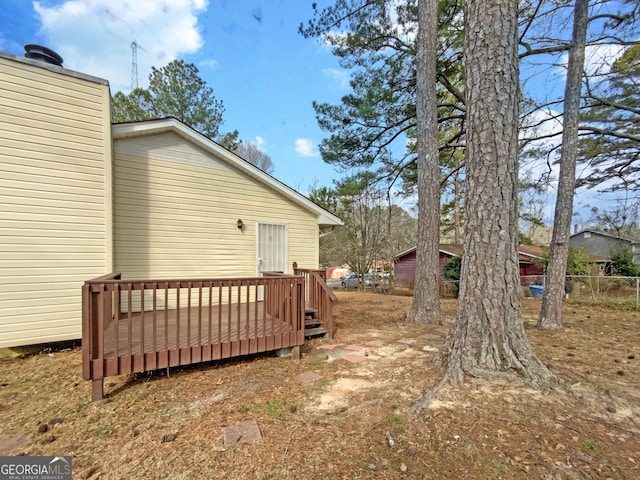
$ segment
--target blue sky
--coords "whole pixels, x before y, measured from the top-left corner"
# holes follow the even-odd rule
[[[23,44],[37,43],[53,49],[64,57],[64,67],[109,80],[112,93],[130,90],[132,81],[132,41],[140,45],[137,51],[138,79],[140,86],[146,87],[151,66],[160,67],[177,58],[196,64],[202,77],[225,107],[221,132],[237,129],[242,140],[255,142],[275,163],[274,177],[305,194],[311,185],[328,186],[343,175],[320,159],[317,146],[326,134],[318,128],[311,101],[337,103],[348,90],[348,73],[340,68],[330,49],[316,40],[307,40],[298,34],[298,26],[312,17],[311,0],[45,0],[34,2],[26,0],[2,0],[2,17],[0,21],[0,50],[19,56],[24,55]],[[317,2],[320,8],[330,2]]]

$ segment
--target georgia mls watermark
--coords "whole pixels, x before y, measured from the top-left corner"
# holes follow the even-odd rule
[[[72,480],[72,456],[57,457],[51,456],[0,456],[0,480]]]

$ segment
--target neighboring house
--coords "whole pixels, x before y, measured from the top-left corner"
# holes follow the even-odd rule
[[[521,244],[519,247],[519,271],[521,277],[534,276],[542,275],[544,272],[543,259],[548,256],[548,247]]]
[[[589,254],[603,257],[610,260],[612,252],[618,249],[628,249],[632,254],[633,258],[636,263],[640,263],[640,242],[628,239],[618,237],[607,232],[603,232],[591,229],[586,229],[572,235],[569,242],[571,247],[578,249],[582,249]]]
[[[415,276],[416,262],[416,247],[411,248],[398,254],[394,259],[394,283],[395,287],[413,288],[413,284]]]
[[[413,247],[398,254],[394,259],[394,285],[400,287],[413,288],[416,266],[416,247]],[[457,244],[440,244],[439,249],[439,274],[442,274],[444,264],[451,258],[462,254],[462,246]]]
[[[320,231],[342,224],[339,218],[224,148],[176,120],[170,119],[111,125],[109,82],[37,61],[0,52],[0,222],[0,348],[81,338],[81,288],[84,281],[113,271],[121,271],[124,278],[220,278],[258,276],[263,271],[292,272],[293,261],[301,268],[318,268]]]
[[[416,259],[416,248],[414,247],[397,255],[394,261],[394,281],[396,286],[412,288],[415,277]],[[543,267],[539,260],[545,255],[546,248],[542,247],[525,245],[520,245],[519,250],[520,276],[539,275],[543,273]],[[463,252],[462,244],[440,244],[439,249],[439,274],[442,275],[443,268],[446,262],[452,258],[461,256]]]

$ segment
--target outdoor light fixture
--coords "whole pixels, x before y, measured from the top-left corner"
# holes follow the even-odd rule
[[[237,222],[237,227],[240,231],[244,231],[245,226],[244,225],[243,221],[240,219],[238,219]]]

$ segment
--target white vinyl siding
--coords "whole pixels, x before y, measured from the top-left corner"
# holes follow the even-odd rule
[[[221,160],[175,133],[163,133],[149,136],[115,139],[114,148],[115,269],[122,272],[124,278],[219,278],[256,276],[256,230],[258,222],[286,224],[288,233],[288,272],[294,260],[301,266],[318,267],[318,228],[316,215],[276,191]],[[243,220],[244,232],[237,228],[237,220]]]
[[[81,288],[84,281],[110,271],[112,266],[110,109],[108,85],[0,57],[0,347],[4,347],[81,338]]]

